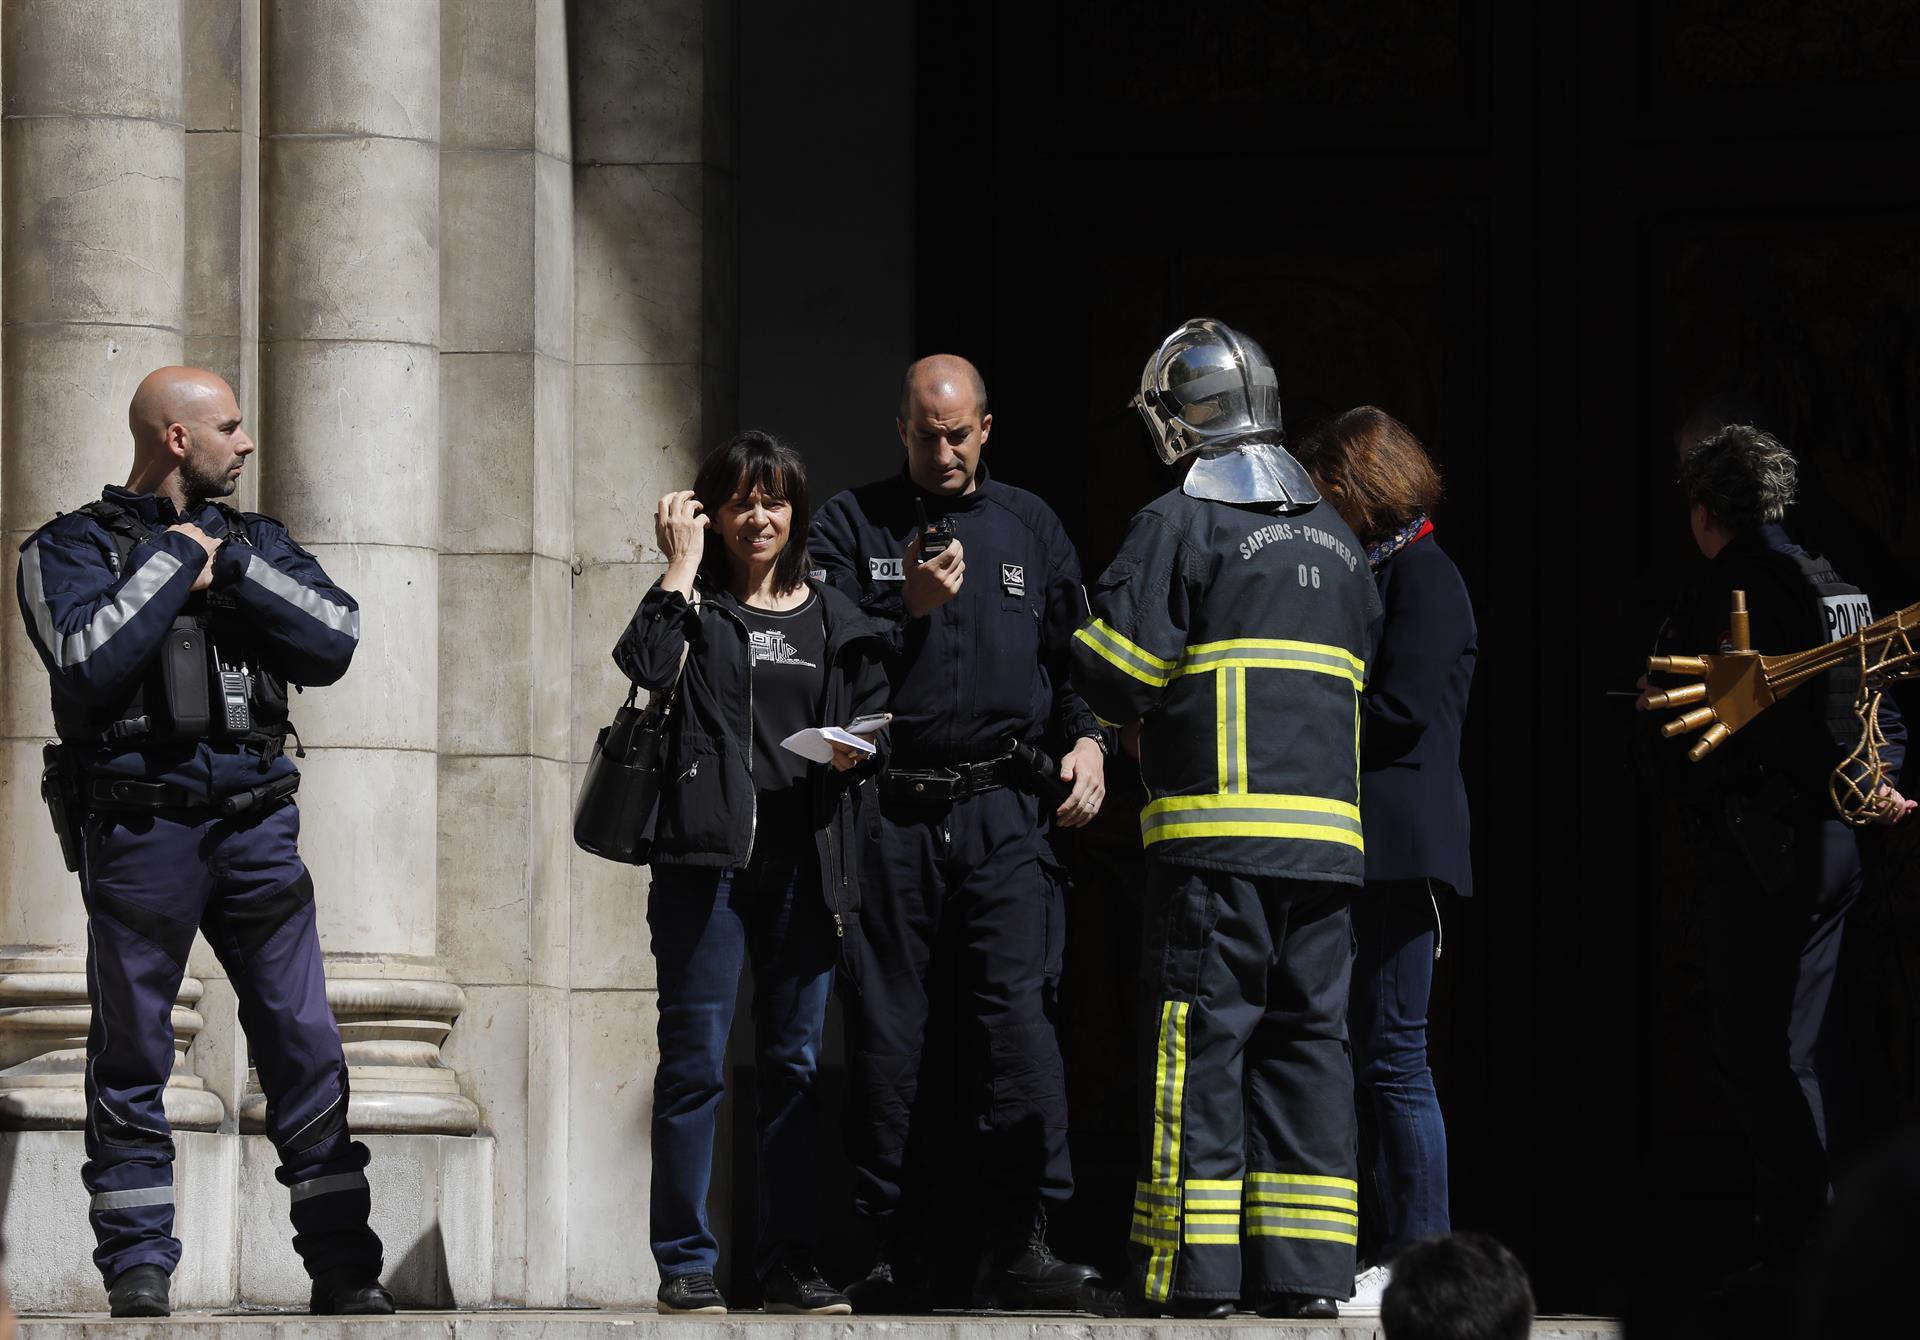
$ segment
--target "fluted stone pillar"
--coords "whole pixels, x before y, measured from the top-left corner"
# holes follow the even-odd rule
[[[613,0],[578,0],[570,6],[574,141],[575,302],[574,507],[574,783],[577,790],[595,733],[621,701],[627,686],[609,657],[612,645],[663,564],[652,534],[655,504],[665,489],[689,487],[702,452],[732,429],[736,364],[732,86],[735,29],[733,0],[671,0],[645,5]],[[656,1281],[651,1258],[600,1228],[648,1203],[650,1090],[657,1060],[655,976],[645,921],[645,871],[581,855],[572,861],[568,1247],[569,1293],[577,1301],[611,1303],[649,1297]]]
[[[0,32],[4,32],[4,406],[0,552],[10,556],[29,531],[126,477],[130,455],[125,408],[144,374],[182,356],[185,201],[185,148],[180,1],[5,0]],[[45,673],[23,632],[9,560],[0,601],[0,657],[4,657],[4,702],[0,704],[0,1078],[0,1127],[77,1127],[83,1119],[81,1072],[88,1015],[84,974],[85,921],[75,877],[66,871],[39,800],[40,744],[53,735]],[[164,1096],[168,1116],[182,1129],[214,1128],[225,1114],[220,1100],[180,1065]],[[188,978],[173,1016],[182,1052],[200,1029],[201,982]]]
[[[496,1294],[502,1301],[551,1306],[565,1303],[569,927],[572,538],[573,233],[564,0],[465,0],[443,6],[441,36],[441,255],[442,535],[440,566],[439,949],[469,999],[469,1012],[448,1049],[497,1144],[493,1185]]]
[[[293,717],[304,733],[303,850],[315,875],[332,1002],[351,1066],[353,1124],[361,1132],[467,1134],[478,1116],[440,1052],[465,999],[436,959],[436,876],[439,467],[439,0],[269,0],[263,7],[262,501],[362,605],[362,641],[352,669],[339,685],[295,701]],[[243,1125],[257,1124],[264,1107],[256,1092],[241,1108]]]

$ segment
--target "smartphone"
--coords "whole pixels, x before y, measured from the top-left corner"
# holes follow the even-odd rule
[[[859,716],[844,728],[851,734],[862,735],[872,734],[889,723],[893,715],[887,712]]]

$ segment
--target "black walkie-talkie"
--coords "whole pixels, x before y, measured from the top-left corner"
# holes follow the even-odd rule
[[[921,499],[916,497],[914,501],[920,541],[919,562],[927,562],[945,551],[955,537],[955,529],[952,515],[944,515],[936,522],[928,522]]]

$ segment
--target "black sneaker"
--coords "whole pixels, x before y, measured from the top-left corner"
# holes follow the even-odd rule
[[[1276,1293],[1265,1296],[1257,1310],[1260,1317],[1274,1319],[1336,1319],[1340,1316],[1337,1302],[1330,1297],[1291,1293]]]
[[[111,1317],[170,1317],[170,1277],[166,1271],[154,1264],[140,1264],[128,1268],[117,1275],[108,1290]]]
[[[350,1267],[325,1272],[314,1279],[310,1303],[310,1315],[391,1315],[396,1311],[392,1294],[382,1286],[375,1274],[363,1268]]]
[[[706,1271],[697,1271],[671,1277],[662,1281],[657,1290],[657,1310],[664,1314],[725,1314],[728,1310],[726,1301],[717,1288],[713,1275]]]
[[[866,1276],[849,1284],[844,1295],[855,1313],[862,1315],[920,1315],[932,1311],[931,1285],[924,1278],[911,1276],[883,1256],[878,1258]]]
[[[846,1315],[853,1311],[852,1303],[846,1295],[830,1287],[811,1263],[799,1262],[776,1267],[762,1280],[764,1309],[769,1313],[827,1315]]]

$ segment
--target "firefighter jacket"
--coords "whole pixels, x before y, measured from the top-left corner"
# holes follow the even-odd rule
[[[54,716],[62,739],[84,751],[84,762],[95,776],[166,782],[216,798],[286,776],[294,767],[284,754],[239,740],[217,738],[158,742],[115,729],[139,702],[167,634],[183,620],[205,629],[221,655],[296,685],[330,685],[345,673],[357,647],[361,620],[357,605],[275,519],[207,504],[183,519],[168,499],[109,486],[99,504],[55,518],[23,543],[16,581],[19,604],[29,638],[50,674]],[[166,529],[184,519],[223,543],[211,560],[195,539]],[[212,582],[197,593],[192,583],[210,563]]]
[[[1193,498],[1176,489],[1142,510],[1092,595],[1092,619],[1077,632],[1073,652],[1074,683],[1095,713],[1113,725],[1141,721],[1140,768],[1149,799],[1140,817],[1148,855],[1165,863],[1245,874],[1363,883],[1364,855],[1358,773],[1360,696],[1381,623],[1381,603],[1361,543],[1327,503],[1285,515],[1266,508]]]

